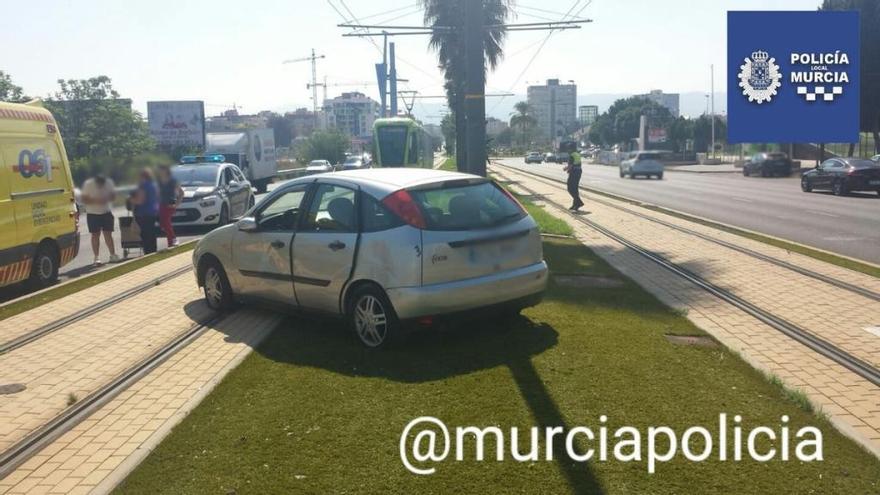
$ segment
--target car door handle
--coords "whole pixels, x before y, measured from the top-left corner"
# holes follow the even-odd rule
[[[285,247],[285,243],[281,241],[277,240],[270,242],[270,246],[274,247],[272,248],[280,249],[284,247]]]
[[[331,250],[336,251],[346,248],[346,244],[340,241],[336,240],[328,245],[328,246]]]

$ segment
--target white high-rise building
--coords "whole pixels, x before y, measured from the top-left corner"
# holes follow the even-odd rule
[[[371,137],[373,124],[379,113],[379,103],[359,92],[347,92],[338,97],[326,100],[323,104],[328,128],[334,128],[354,138],[367,140]]]
[[[597,121],[599,113],[598,106],[594,105],[583,105],[578,108],[578,118],[580,123],[582,127],[586,127],[591,125]]]
[[[637,97],[644,98],[655,102],[668,109],[674,118],[680,117],[680,95],[678,94],[665,93],[661,90],[651,90],[648,94],[637,95]]]
[[[578,126],[577,105],[577,86],[573,83],[561,85],[558,79],[548,79],[546,85],[528,87],[527,98],[532,114],[537,121],[538,127],[544,136],[553,140],[564,136]]]

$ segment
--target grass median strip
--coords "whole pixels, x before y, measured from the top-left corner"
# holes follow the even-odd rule
[[[511,321],[477,321],[416,332],[379,353],[363,349],[343,325],[332,321],[291,317],[215,389],[118,488],[119,493],[659,493],[869,493],[880,485],[880,462],[804,407],[804,403],[724,348],[670,345],[665,335],[706,335],[681,315],[668,308],[573,239],[545,237],[545,255],[552,272],[619,279],[623,285],[609,288],[570,288],[551,284],[544,302]],[[435,416],[448,425],[511,428],[587,426],[598,432],[604,414],[610,434],[624,424],[644,431],[650,426],[667,426],[680,433],[694,425],[717,431],[720,413],[742,416],[743,430],[763,425],[778,431],[785,414],[792,437],[801,426],[814,425],[823,432],[824,462],[719,461],[717,454],[696,464],[678,455],[648,475],[645,460],[624,463],[613,460],[577,463],[561,458],[523,462],[513,461],[508,443],[504,462],[496,462],[494,436],[486,441],[488,461],[474,461],[474,439],[467,440],[464,461],[447,460],[437,463],[435,475],[417,476],[404,469],[398,447],[403,428],[417,416]],[[521,437],[519,450],[527,453],[531,440]],[[579,452],[599,445],[579,440]],[[758,442],[761,453],[771,447],[766,439]]]
[[[161,251],[151,255],[142,257],[96,273],[58,286],[5,305],[0,308],[0,321],[15,315],[35,308],[50,302],[128,273],[151,264],[182,253],[190,251],[195,247],[196,242],[189,242],[173,248]]]

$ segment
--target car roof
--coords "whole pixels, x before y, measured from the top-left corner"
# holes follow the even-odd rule
[[[357,186],[376,197],[383,197],[396,191],[448,180],[482,178],[475,175],[431,169],[413,168],[375,168],[371,169],[352,170],[313,175],[306,178],[296,179],[289,182],[290,184],[308,182],[318,179],[330,182],[339,181]]]

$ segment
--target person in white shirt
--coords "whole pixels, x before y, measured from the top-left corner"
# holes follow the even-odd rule
[[[107,247],[110,253],[109,262],[118,262],[119,258],[116,253],[113,239],[114,223],[114,217],[111,210],[112,202],[115,197],[115,187],[112,180],[101,175],[98,175],[85,181],[81,193],[82,201],[85,207],[88,229],[91,236],[91,245],[94,257],[94,265],[100,264],[99,254],[100,246],[100,240],[102,233]]]

